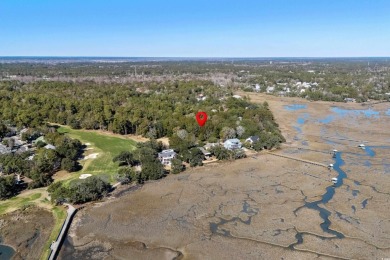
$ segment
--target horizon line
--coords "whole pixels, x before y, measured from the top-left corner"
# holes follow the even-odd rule
[[[298,59],[307,58],[316,58],[320,59],[333,58],[390,58],[390,56],[77,56],[69,55],[71,56],[59,55],[52,55],[54,56],[48,55],[8,55],[4,56],[0,55],[0,58],[166,58],[189,59],[259,59],[282,58],[294,58]]]

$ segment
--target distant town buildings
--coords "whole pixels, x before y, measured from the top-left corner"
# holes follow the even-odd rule
[[[199,94],[197,97],[197,101],[203,101],[207,99],[207,96],[203,95],[204,94]]]
[[[344,98],[344,102],[348,102],[346,103],[352,102],[356,102],[356,99],[354,98]]]
[[[304,82],[291,80],[290,82],[279,82],[273,85],[269,85],[265,88],[263,90],[268,94],[276,94],[280,96],[290,96],[295,94],[298,95],[302,94],[308,91],[314,91],[319,88],[319,84],[316,82]],[[247,89],[251,89],[256,92],[261,92],[262,90],[260,84],[254,84],[245,88]]]
[[[272,86],[268,86],[266,89],[266,92],[269,93],[273,93],[275,89],[276,88]]]

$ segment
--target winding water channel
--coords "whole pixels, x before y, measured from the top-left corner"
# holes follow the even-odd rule
[[[348,176],[341,168],[345,163],[342,157],[342,152],[336,152],[334,159],[334,163],[333,168],[338,174],[338,179],[337,183],[327,187],[325,192],[320,200],[312,202],[306,202],[303,206],[296,209],[294,213],[296,216],[296,212],[303,208],[307,208],[312,209],[318,211],[320,216],[323,220],[323,223],[320,224],[321,229],[326,233],[330,234],[338,238],[344,238],[343,234],[334,230],[330,229],[331,222],[329,219],[331,212],[324,208],[319,206],[320,204],[324,205],[330,201],[333,197],[335,193],[335,189],[343,185],[343,180]],[[303,243],[302,233],[298,232],[296,236],[298,242],[291,245],[290,246],[292,249],[295,245]]]
[[[371,158],[376,156],[375,148],[389,149],[390,146],[366,146],[363,153],[349,152],[347,151],[343,152],[339,151],[335,152],[334,157],[333,169],[337,174],[337,183],[329,185],[326,189],[326,192],[322,195],[321,199],[313,202],[307,202],[305,197],[305,204],[294,211],[296,217],[298,211],[304,208],[312,209],[318,212],[323,221],[320,225],[321,229],[326,233],[332,235],[328,237],[317,236],[324,240],[329,239],[344,239],[344,234],[330,228],[331,224],[332,224],[329,218],[332,213],[324,207],[334,196],[337,189],[344,184],[344,179],[348,177],[346,172],[341,168],[346,164],[342,157],[345,154],[357,156],[363,159],[365,157]],[[246,221],[244,221],[237,217],[226,219],[220,218],[218,222],[210,223],[210,231],[214,234],[230,237],[231,236],[230,231],[223,228],[223,225],[230,222],[239,222],[250,226],[252,216],[259,214],[259,209],[248,211],[247,203],[245,201],[242,212],[251,213]],[[335,113],[323,119],[316,121],[325,124],[331,123],[336,117],[340,118],[351,114],[355,116],[378,117],[379,113],[370,109],[362,110],[349,110],[333,107],[331,112]],[[301,141],[303,135],[302,126],[310,117],[309,113],[302,112],[298,117],[297,123],[294,127],[298,134],[292,139],[306,145],[308,144]],[[303,235],[308,232],[300,232],[296,230],[296,241],[289,246],[290,249],[295,249],[295,246],[303,243],[304,241]],[[288,111],[306,110],[306,105],[295,104],[294,104],[283,107]],[[344,144],[333,142],[322,136],[323,141],[333,145],[337,144],[342,145]],[[370,199],[364,199],[361,203],[361,208],[364,209]],[[367,158],[364,162],[364,167],[371,167],[371,162]],[[355,198],[360,193],[359,190],[352,189],[352,194]],[[355,186],[359,186],[361,182],[354,181]],[[353,213],[356,211],[356,207],[352,206]],[[338,134],[341,138],[346,139],[348,138]],[[336,212],[336,215],[341,216],[340,212]],[[349,190],[349,185],[346,190]]]
[[[318,212],[323,221],[320,225],[321,229],[326,233],[332,235],[332,237],[320,237],[323,239],[341,239],[345,237],[343,234],[330,228],[331,222],[329,219],[331,212],[322,206],[329,202],[333,198],[337,188],[342,186],[346,177],[347,179],[347,173],[341,168],[345,163],[342,157],[344,152],[339,151],[335,153],[334,158],[333,170],[337,172],[337,183],[331,185],[326,188],[326,191],[323,195],[320,200],[312,202],[307,202],[305,197],[305,204],[301,207],[297,208],[294,212],[295,215],[301,208],[309,208]],[[362,110],[350,110],[333,107],[332,110],[333,114],[326,117],[327,118],[316,120],[321,123],[327,124],[335,120],[335,117],[344,117],[351,114],[355,116],[362,115],[366,117],[372,117],[379,118],[379,112],[370,109]],[[373,148],[382,148],[386,149],[390,148],[389,146],[366,146],[363,153],[357,153],[345,152],[345,153],[361,157],[375,157],[376,154]],[[298,126],[294,126],[298,133],[293,140],[297,141],[301,139],[298,137],[303,135],[301,127],[309,116],[307,113],[301,113],[297,120]],[[294,246],[303,243],[303,233],[297,231],[296,237],[297,241],[288,247],[294,250]],[[289,111],[303,110],[307,107],[294,104],[296,105],[285,106],[284,108]],[[366,199],[361,202],[361,208],[364,209],[367,204],[369,199]],[[321,137],[325,142],[333,145],[337,143],[334,142],[326,139],[327,138]],[[364,160],[364,166],[370,167],[372,163],[368,160]],[[352,190],[353,196],[356,197],[360,191],[357,190]],[[355,185],[359,186],[360,182],[354,181]],[[356,207],[352,206],[353,213],[356,211]],[[336,214],[340,214],[337,211]],[[349,191],[349,186],[347,188]]]

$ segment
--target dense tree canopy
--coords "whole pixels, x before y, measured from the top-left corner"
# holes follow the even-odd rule
[[[14,176],[7,176],[3,177],[0,177],[0,199],[6,199],[10,197],[15,194],[15,180]]]
[[[201,165],[204,158],[202,151],[197,148],[207,142],[217,142],[232,138],[245,139],[252,135],[260,135],[260,141],[252,147],[258,150],[274,148],[284,141],[267,103],[255,105],[246,97],[233,96],[234,91],[244,84],[252,84],[252,80],[264,83],[271,82],[276,84],[286,78],[293,80],[287,69],[283,69],[279,79],[273,78],[269,70],[255,62],[249,61],[238,66],[224,63],[218,64],[195,62],[172,63],[168,62],[146,63],[100,64],[76,63],[48,65],[36,64],[8,64],[0,66],[0,139],[10,135],[13,128],[30,128],[21,134],[21,139],[29,142],[44,134],[44,141],[36,142],[33,159],[31,152],[0,155],[0,163],[5,174],[20,174],[31,178],[30,188],[45,186],[52,184],[52,174],[61,169],[71,172],[79,170],[81,166],[77,162],[83,149],[81,142],[57,133],[53,124],[62,124],[76,128],[105,130],[120,134],[135,134],[150,138],[149,142],[138,144],[135,151],[124,151],[113,159],[119,166],[116,179],[123,183],[135,181],[139,183],[149,180],[155,180],[165,176],[166,170],[157,158],[157,154],[167,148],[163,143],[154,141],[158,138],[169,137],[170,147],[178,153],[178,158],[173,160],[171,171],[176,174],[184,169],[183,162],[193,167]],[[101,198],[110,186],[100,179],[89,178],[68,187],[58,184],[53,184],[50,189],[54,197],[76,203],[80,203]],[[229,151],[219,146],[213,151],[218,159],[236,159],[245,155],[240,151]],[[208,113],[208,121],[204,127],[200,127],[195,120],[195,114],[200,111]],[[136,65],[142,72],[142,77],[129,75],[129,70],[133,71]],[[344,93],[345,89],[328,86],[332,93]],[[298,72],[299,80],[309,80],[309,74]],[[312,99],[323,98],[322,94],[314,91],[310,94]],[[7,196],[9,185],[3,180],[3,195]],[[8,146],[15,146],[13,139],[2,140]],[[348,94],[355,95],[354,88],[348,87]],[[135,171],[134,166],[140,167],[140,171]]]
[[[178,133],[181,139],[205,141],[238,137],[245,138],[253,134],[263,131],[280,133],[269,109],[261,105],[254,105],[244,98],[238,99],[231,97],[231,92],[219,87],[208,81],[185,81],[147,82],[124,85],[113,83],[102,84],[91,82],[61,82],[41,81],[29,83],[15,82],[0,82],[0,120],[9,122],[18,126],[39,127],[46,122],[65,124],[78,128],[93,129],[103,129],[122,134],[138,134],[151,138],[170,137]],[[208,113],[209,119],[204,127],[199,127],[194,117],[197,111],[204,111]],[[208,98],[198,102],[197,97],[201,94]]]
[[[65,201],[76,204],[83,203],[100,199],[109,193],[112,187],[109,183],[95,176],[93,176],[84,180],[72,183],[69,187],[60,182],[54,183],[47,189],[51,196],[51,200],[56,203],[64,202]]]

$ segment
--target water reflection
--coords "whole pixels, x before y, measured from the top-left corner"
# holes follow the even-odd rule
[[[328,124],[339,118],[343,118],[347,116],[362,116],[368,118],[379,118],[379,112],[371,109],[346,109],[338,107],[332,107],[331,110],[334,114],[326,116],[325,118],[319,119],[318,120],[319,123]],[[390,116],[390,112],[388,110],[389,114]]]
[[[295,210],[294,214],[302,208],[307,208],[312,209],[318,211],[320,216],[324,220],[320,225],[321,229],[326,233],[333,235],[338,238],[344,238],[343,234],[334,230],[330,229],[331,222],[329,219],[331,212],[326,209],[319,206],[321,204],[325,205],[327,203],[332,199],[335,193],[335,189],[343,185],[343,181],[348,175],[340,168],[345,164],[341,156],[343,154],[340,152],[336,152],[334,158],[335,161],[333,165],[333,169],[338,173],[338,179],[337,183],[327,187],[325,193],[320,200],[312,202],[306,202],[305,205]],[[300,234],[295,237],[299,238],[297,243],[294,246],[303,242],[302,238],[302,234]],[[322,238],[325,239],[327,238]]]
[[[11,259],[12,257],[15,253],[14,249],[12,247],[5,245],[0,244],[0,259]]]
[[[288,105],[286,105],[285,104],[284,109],[288,111],[293,111],[305,109],[307,108],[307,105],[301,104],[292,104]]]

